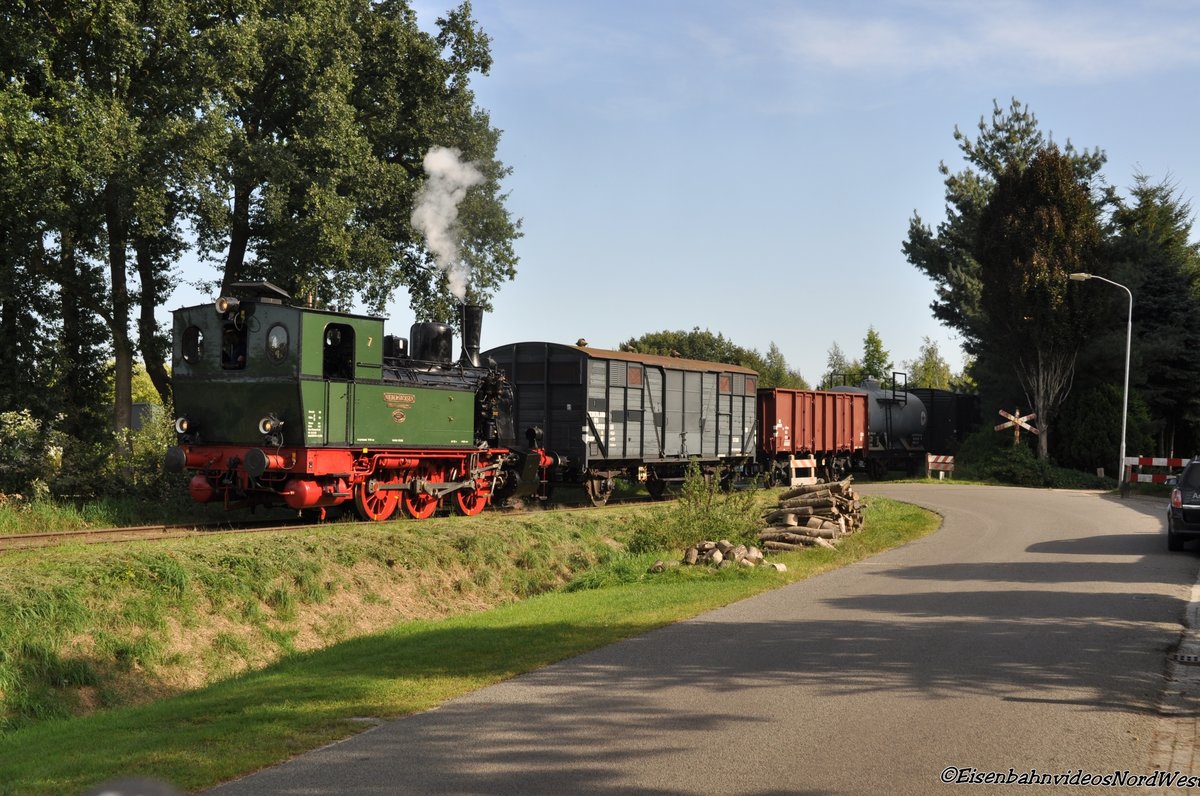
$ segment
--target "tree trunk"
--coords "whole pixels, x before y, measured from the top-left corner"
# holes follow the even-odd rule
[[[118,451],[128,453],[128,431],[132,424],[132,406],[131,389],[133,352],[129,334],[129,304],[126,269],[127,221],[122,212],[118,185],[111,181],[106,187],[104,194],[110,277],[111,309],[110,331],[112,335],[115,372],[114,386],[113,428],[116,433]]]
[[[160,302],[154,259],[149,249],[149,241],[139,241],[136,259],[141,284],[140,311],[138,330],[140,347],[148,375],[165,406],[171,407],[171,381],[165,362],[168,352],[166,341],[159,334],[155,311]]]
[[[250,190],[248,186],[236,185],[234,192],[234,201],[231,219],[230,245],[225,266],[221,288],[222,295],[226,295],[230,286],[234,283],[241,281],[250,234]]]
[[[1023,356],[1018,358],[1016,368],[1018,379],[1037,416],[1036,425],[1039,430],[1037,448],[1038,458],[1043,461],[1048,461],[1048,440],[1051,424],[1050,420],[1053,413],[1069,393],[1073,380],[1077,350],[1065,351],[1059,350],[1053,342],[1035,347],[1036,357],[1034,361],[1029,361]]]

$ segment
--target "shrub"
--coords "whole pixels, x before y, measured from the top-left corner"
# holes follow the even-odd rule
[[[1009,438],[984,429],[972,435],[964,441],[956,456],[956,472],[959,476],[974,480],[991,481],[1019,486],[1065,488],[1112,488],[1115,484],[1114,479],[1103,478],[1089,473],[1057,467],[1050,462],[1039,460],[1027,444],[1012,445]]]
[[[678,500],[669,507],[650,516],[649,521],[633,532],[627,547],[628,551],[635,554],[685,547],[703,539],[750,539],[760,524],[754,491],[723,491],[717,479],[705,477],[694,459],[690,464]]]
[[[63,449],[62,435],[54,430],[52,426],[36,419],[28,409],[17,411],[0,412],[0,450],[4,450],[4,456],[0,458],[0,494],[14,494],[32,498],[44,497],[48,492],[48,484],[57,474],[61,465]]]

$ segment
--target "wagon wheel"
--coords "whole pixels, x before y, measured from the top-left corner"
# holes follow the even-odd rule
[[[440,503],[440,499],[423,491],[416,493],[406,490],[400,499],[400,504],[406,515],[414,519],[427,519],[435,513]],[[429,468],[422,468],[414,478],[414,480],[423,479],[431,483],[440,483],[445,481],[442,471]]]
[[[594,506],[599,507],[604,506],[607,502],[612,489],[612,482],[610,478],[599,476],[588,478],[585,483],[585,488],[589,498]]]
[[[490,482],[486,479],[475,479],[475,489],[463,489],[454,493],[454,507],[457,513],[464,516],[475,516],[482,512],[489,502],[491,497]],[[458,480],[457,473],[453,480]]]
[[[355,486],[353,492],[353,501],[356,512],[363,520],[378,521],[386,521],[394,515],[399,501],[399,493],[393,490],[385,490],[377,489],[381,482],[374,479],[366,479]]]

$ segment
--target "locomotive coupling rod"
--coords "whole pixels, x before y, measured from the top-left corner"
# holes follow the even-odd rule
[[[376,491],[395,491],[412,492],[416,494],[426,494],[440,498],[457,491],[468,489],[474,490],[476,486],[475,480],[471,479],[455,482],[431,482],[424,479],[415,479],[411,481],[380,484],[376,487]]]

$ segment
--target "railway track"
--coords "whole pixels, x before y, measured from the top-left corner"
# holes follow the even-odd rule
[[[314,528],[318,522],[280,524],[276,521],[241,523],[222,522],[208,525],[191,523],[171,525],[165,524],[22,534],[0,535],[0,551],[26,549],[66,544],[114,544],[138,541],[152,541],[190,537],[276,532]],[[622,506],[639,505],[655,501],[646,498],[611,499],[606,506],[552,504],[547,506],[498,507],[492,510],[502,514],[549,511],[579,511]],[[356,522],[342,522],[338,524],[367,525],[375,524],[365,520]],[[467,522],[473,518],[463,518]]]
[[[198,536],[277,531],[304,528],[312,525],[280,525],[276,523],[218,524],[208,525],[192,524],[134,526],[23,534],[0,535],[0,551],[32,548],[74,543],[89,544],[111,544],[138,541],[149,541]]]

